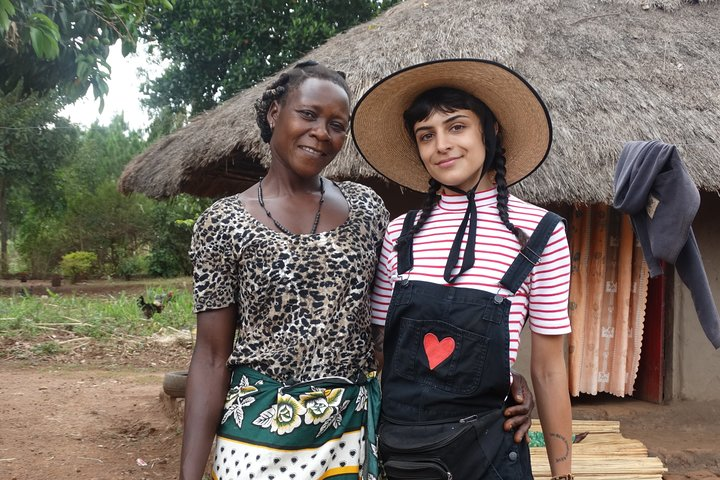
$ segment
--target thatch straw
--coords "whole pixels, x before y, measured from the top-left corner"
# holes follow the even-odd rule
[[[554,143],[549,159],[534,175],[513,188],[514,193],[532,202],[610,202],[615,161],[625,141],[657,139],[678,145],[692,177],[703,190],[720,190],[720,52],[720,2],[687,3],[680,1],[540,0],[467,2],[460,0],[406,0],[374,20],[335,37],[305,56],[346,72],[356,98],[380,78],[397,69],[420,62],[447,57],[474,57],[496,60],[515,68],[537,88],[548,104],[554,123]],[[261,172],[269,157],[265,146],[260,143],[252,106],[267,84],[267,80],[237,95],[212,111],[198,116],[187,126],[155,143],[128,165],[120,181],[121,192],[137,191],[158,198],[184,192],[215,197],[244,189]],[[356,179],[376,176],[349,143],[325,173],[334,178]]]

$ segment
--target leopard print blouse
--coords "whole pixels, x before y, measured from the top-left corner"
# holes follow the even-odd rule
[[[247,212],[237,195],[219,200],[206,210],[195,224],[190,254],[194,267],[194,311],[199,312],[237,305],[237,334],[234,348],[227,365],[245,365],[281,381],[306,381],[326,376],[340,376],[350,378],[373,369],[374,363],[370,338],[370,315],[368,295],[383,235],[389,216],[379,196],[371,188],[352,182],[343,182],[338,185],[349,205],[349,217],[342,225],[330,231],[311,234],[288,235],[269,229]]]

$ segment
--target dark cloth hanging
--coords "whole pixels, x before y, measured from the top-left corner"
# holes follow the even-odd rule
[[[706,335],[716,349],[720,348],[720,317],[714,302],[698,246],[692,230],[692,223],[700,204],[699,192],[686,170],[675,146],[658,141],[633,141],[625,144],[619,158],[615,173],[614,198],[614,208],[630,215],[634,229],[640,243],[652,277],[662,274],[661,260],[674,264],[680,278],[690,291],[699,320]]]

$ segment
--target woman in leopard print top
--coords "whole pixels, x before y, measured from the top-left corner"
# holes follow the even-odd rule
[[[313,234],[286,235],[263,224],[249,213],[240,194],[217,201],[196,222],[191,256],[195,267],[195,311],[200,312],[234,305],[243,305],[237,316],[237,340],[228,362],[229,366],[246,365],[279,380],[310,381],[321,377],[336,376],[354,378],[375,369],[369,334],[369,307],[367,296],[377,259],[376,252],[388,217],[381,200],[373,190],[357,183],[345,182],[336,185],[349,205],[349,219],[334,229]]]
[[[334,183],[319,175],[341,149],[349,129],[350,97],[344,75],[312,62],[304,62],[279,77],[256,104],[262,139],[269,143],[272,160],[266,177],[247,191],[215,202],[196,222],[190,254],[194,265],[194,297],[198,323],[196,346],[190,366],[187,390],[181,471],[181,479],[201,479],[215,433],[217,437],[212,475],[214,479],[340,479],[377,478],[375,423],[380,399],[370,335],[368,294],[388,213],[379,197],[369,188],[352,182]]]

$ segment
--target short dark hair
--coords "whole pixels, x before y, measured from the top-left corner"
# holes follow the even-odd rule
[[[261,138],[265,143],[269,142],[272,135],[272,130],[267,119],[267,113],[273,102],[277,101],[282,104],[290,91],[296,88],[309,78],[315,78],[327,80],[340,86],[346,93],[350,100],[351,94],[346,81],[346,76],[344,72],[333,70],[312,60],[296,64],[292,69],[279,75],[277,79],[266,89],[262,97],[255,101],[256,122],[260,129]]]

